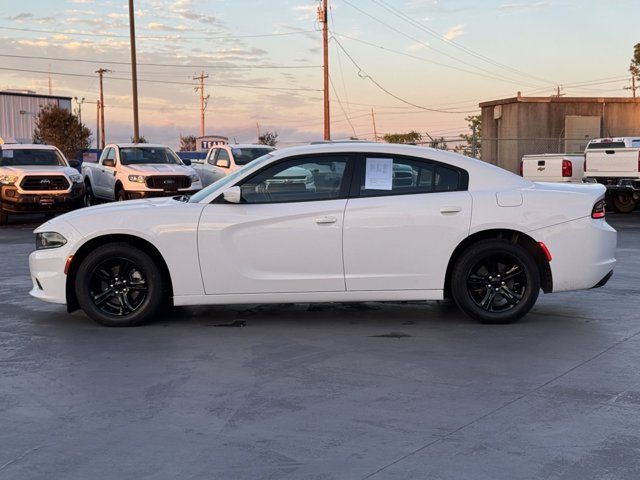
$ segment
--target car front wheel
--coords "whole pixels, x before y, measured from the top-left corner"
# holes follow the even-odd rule
[[[163,301],[165,283],[161,270],[153,259],[143,251],[127,243],[118,242],[98,247],[82,260],[75,279],[75,287],[78,303],[88,316],[100,324],[107,326],[137,326],[148,320],[157,312]]]
[[[536,302],[540,288],[540,274],[536,263],[531,254],[521,246],[502,239],[490,239],[480,241],[466,249],[457,260],[451,275],[451,289],[454,300],[461,310],[471,317],[483,323],[494,324],[504,324],[516,321],[528,313]]]

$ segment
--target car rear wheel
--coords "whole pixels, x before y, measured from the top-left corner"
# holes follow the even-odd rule
[[[614,193],[611,197],[613,205],[615,211],[619,213],[631,213],[636,207],[637,203],[632,194],[628,193]]]
[[[90,183],[87,183],[85,186],[84,206],[88,207],[91,206],[96,205],[96,199],[93,193],[92,188]]]
[[[453,268],[451,289],[454,300],[461,310],[471,317],[483,323],[492,324],[504,324],[516,321],[528,313],[536,302],[540,288],[540,274],[536,263],[531,254],[521,246],[502,239],[489,239],[480,241],[463,252]]]
[[[165,283],[161,270],[153,259],[143,251],[127,243],[113,243],[99,247],[90,253],[80,264],[75,281],[76,295],[80,306],[88,316],[100,324],[113,327],[139,325],[151,318],[158,310],[162,303]]]

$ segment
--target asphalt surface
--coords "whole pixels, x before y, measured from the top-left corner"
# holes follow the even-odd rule
[[[639,479],[640,473],[640,214],[608,217],[619,231],[618,268],[608,286],[597,290],[541,296],[534,311],[517,325],[486,326],[473,323],[448,304],[297,305],[187,308],[166,312],[150,325],[129,329],[109,329],[94,324],[80,312],[68,316],[63,308],[30,299],[27,256],[33,247],[32,226],[16,224],[0,229],[2,272],[0,279],[0,479],[436,479],[440,480],[597,479]]]

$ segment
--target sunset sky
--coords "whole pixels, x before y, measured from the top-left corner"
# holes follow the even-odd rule
[[[374,107],[379,133],[414,130],[448,138],[466,130],[465,116],[476,110],[479,102],[522,93],[547,97],[561,84],[565,94],[577,96],[629,96],[627,71],[634,44],[640,42],[637,26],[638,0],[550,0],[546,1],[492,0],[333,0],[329,25],[331,30],[332,126],[334,138],[353,136],[373,138],[370,109]],[[136,9],[141,133],[150,141],[177,146],[179,135],[199,134],[199,104],[192,77],[203,69],[209,76],[207,90],[211,95],[206,116],[208,134],[223,134],[240,142],[256,141],[256,121],[262,130],[278,130],[282,146],[322,138],[322,50],[316,15],[317,2],[294,0],[137,0]],[[99,93],[95,70],[101,67],[113,70],[105,78],[107,141],[128,141],[132,134],[127,1],[106,0],[23,0],[19,2],[0,1],[0,89],[28,89],[48,93],[47,70],[52,70],[53,94],[82,98],[94,103]],[[95,103],[82,105],[83,121],[95,131]]]

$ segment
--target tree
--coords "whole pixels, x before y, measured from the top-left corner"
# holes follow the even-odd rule
[[[141,144],[144,143],[148,143],[145,137],[143,136],[139,136],[138,141],[137,143]],[[134,138],[135,137],[131,137],[131,143],[135,143]]]
[[[406,144],[414,144],[419,142],[422,140],[422,136],[419,132],[411,131],[407,133],[384,134],[383,138],[386,143]]]
[[[196,151],[196,138],[194,135],[190,135],[184,136],[180,135],[180,151]]]
[[[640,82],[640,42],[634,46],[634,53],[630,64],[629,71],[636,81]],[[633,93],[635,97],[635,92],[633,92]]]
[[[454,150],[457,152],[467,156],[474,157],[475,152],[475,158],[480,158],[482,131],[482,126],[481,115],[472,115],[465,118],[468,123],[469,130],[471,131],[471,134],[462,134],[459,136],[462,142],[460,145],[456,146]],[[474,134],[474,129],[475,131],[475,137]]]
[[[258,140],[259,144],[266,145],[274,147],[277,145],[278,141],[278,133],[274,131],[272,132],[267,130],[264,134],[260,135]]]
[[[448,150],[447,143],[444,137],[437,137],[435,138],[431,138],[429,142],[429,147],[442,150]]]
[[[33,138],[34,143],[46,144],[55,146],[60,149],[67,158],[71,159],[76,158],[81,151],[89,148],[91,144],[91,131],[83,124],[79,121],[78,117],[68,110],[55,105],[47,105],[40,110],[36,118],[35,127]]]

